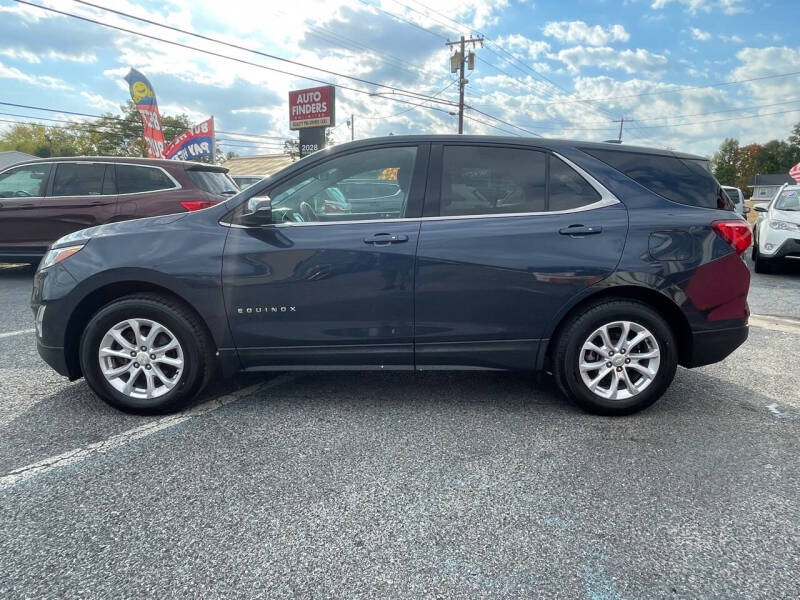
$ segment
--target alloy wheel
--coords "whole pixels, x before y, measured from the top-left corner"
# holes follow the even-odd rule
[[[658,373],[661,357],[659,345],[654,335],[643,325],[630,321],[614,321],[600,327],[590,334],[582,346],[579,355],[579,369],[582,381],[591,392],[603,398],[613,400],[626,400],[644,391],[653,381]]]
[[[166,394],[178,384],[184,371],[184,357],[183,350],[176,336],[163,325],[153,320],[141,318],[132,318],[119,322],[106,332],[100,343],[98,351],[98,358],[102,374],[110,385],[123,394],[136,399],[149,399],[158,398]]]

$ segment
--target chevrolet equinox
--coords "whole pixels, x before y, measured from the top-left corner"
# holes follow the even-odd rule
[[[471,136],[400,136],[352,142],[313,154],[219,204],[203,210],[104,225],[72,233],[54,243],[39,265],[32,294],[39,353],[55,370],[73,380],[82,376],[100,397],[122,410],[151,413],[175,410],[191,401],[216,372],[342,369],[426,370],[457,369],[550,371],[563,393],[589,412],[614,415],[629,414],[649,406],[665,392],[679,366],[696,367],[722,360],[747,339],[749,272],[740,256],[751,243],[751,229],[736,212],[702,157],[670,151],[573,141]]]

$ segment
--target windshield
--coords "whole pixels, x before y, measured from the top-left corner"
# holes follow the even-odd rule
[[[207,192],[218,195],[232,195],[237,194],[239,190],[235,183],[223,172],[199,170],[188,170],[187,172],[190,178],[197,187]]]
[[[800,212],[800,190],[794,189],[790,190],[784,190],[777,199],[775,203],[774,208],[778,210],[789,211],[796,211]]]
[[[725,193],[731,201],[735,204],[739,202],[739,189],[722,188]]]

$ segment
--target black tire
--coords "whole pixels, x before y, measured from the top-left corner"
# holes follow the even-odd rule
[[[678,360],[678,348],[674,334],[662,315],[643,302],[624,299],[605,299],[589,306],[569,318],[556,339],[552,359],[553,373],[559,387],[565,395],[586,411],[602,415],[616,416],[632,414],[648,407],[661,397],[674,378]],[[617,400],[606,399],[592,392],[582,380],[579,367],[582,346],[597,328],[616,321],[629,321],[645,327],[655,338],[660,354],[660,362],[657,372],[648,386],[629,398]]]
[[[154,414],[177,411],[190,403],[210,380],[214,372],[214,353],[212,340],[207,330],[194,313],[180,302],[157,294],[137,294],[118,299],[104,306],[93,315],[83,332],[80,347],[80,362],[85,379],[93,391],[102,399],[120,410],[140,414]],[[165,326],[180,344],[183,355],[183,371],[172,388],[160,397],[148,399],[131,397],[114,388],[102,373],[98,356],[101,342],[108,331],[117,324],[128,319],[148,319]]]

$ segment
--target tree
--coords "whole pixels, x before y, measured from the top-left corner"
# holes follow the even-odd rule
[[[143,126],[137,109],[132,101],[128,101],[121,109],[122,115],[114,115],[110,113],[91,121],[75,121],[65,125],[51,126],[34,123],[24,123],[16,124],[0,134],[0,150],[15,150],[32,154],[40,157],[85,155],[135,157],[146,156],[146,148],[143,138]],[[183,114],[175,116],[162,115],[162,126],[166,143],[176,136],[189,128],[191,124],[188,116]]]
[[[0,135],[0,150],[14,150],[45,158],[53,156],[74,156],[84,154],[90,147],[86,133],[80,129],[49,126],[36,123],[20,123],[14,125]]]
[[[712,171],[719,182],[724,185],[735,185],[737,175],[739,168],[739,156],[740,150],[738,140],[731,138],[725,138],[721,145],[719,150],[714,154],[711,160]]]

